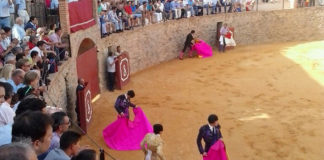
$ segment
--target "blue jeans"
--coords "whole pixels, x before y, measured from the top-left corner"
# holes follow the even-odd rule
[[[206,12],[208,13],[206,13],[208,16],[209,12],[209,6],[210,5],[206,4],[202,6],[205,8],[206,8]]]
[[[10,16],[8,17],[0,17],[0,28],[9,27],[10,27]]]

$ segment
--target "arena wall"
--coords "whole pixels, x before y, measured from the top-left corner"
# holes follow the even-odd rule
[[[238,45],[244,45],[279,42],[300,41],[322,40],[324,37],[324,7],[315,7],[311,8],[305,8],[286,10],[271,11],[249,12],[213,15],[176,20],[137,28],[132,31],[126,31],[122,33],[114,34],[102,39],[100,37],[99,25],[92,26],[91,28],[71,34],[70,39],[72,57],[59,68],[59,72],[51,76],[52,83],[48,91],[51,98],[47,98],[49,103],[55,102],[56,105],[67,109],[71,116],[74,117],[75,99],[75,90],[77,82],[76,60],[81,43],[84,39],[89,38],[95,43],[98,50],[98,60],[100,88],[101,92],[106,90],[105,69],[105,60],[107,56],[108,47],[120,45],[123,50],[129,52],[132,74],[154,65],[176,58],[183,45],[186,36],[192,29],[196,30],[197,35],[215,48],[216,42],[216,32],[217,22],[228,23],[230,27],[235,27],[235,39]]]

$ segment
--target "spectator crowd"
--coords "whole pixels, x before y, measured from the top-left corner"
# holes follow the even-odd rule
[[[254,0],[249,0],[243,3],[239,0],[141,0],[129,1],[123,0],[119,1],[109,0],[98,0],[98,9],[97,11],[99,19],[102,38],[116,32],[123,32],[123,30],[128,30],[132,29],[137,26],[144,26],[150,24],[164,22],[170,20],[193,17],[198,16],[213,14],[224,12],[242,12],[243,6],[247,7],[244,10],[248,11],[253,9],[254,4]]]

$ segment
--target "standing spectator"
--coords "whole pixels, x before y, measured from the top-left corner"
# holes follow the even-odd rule
[[[10,18],[10,26],[13,26],[15,19],[15,5],[16,4],[12,3],[9,8]]]
[[[12,141],[15,142],[19,141],[23,138],[30,138],[31,140],[32,145],[37,155],[39,155],[47,151],[50,145],[52,134],[52,122],[51,118],[47,115],[39,111],[28,111],[30,112],[25,112],[20,115],[16,117],[12,128]]]
[[[222,44],[224,45],[219,47],[224,47],[220,49],[222,50],[220,51],[225,52],[226,42],[225,41],[225,37],[229,30],[226,23],[224,23],[220,30],[220,34],[222,35],[223,43]],[[221,42],[221,39],[220,40]]]
[[[26,10],[26,0],[16,0],[16,7],[18,15],[18,16],[22,18],[24,24],[26,24],[29,20],[29,16],[27,11]]]
[[[36,32],[38,21],[36,17],[32,16],[31,16],[29,20],[26,24],[24,28],[26,31],[29,27],[30,28],[35,32]]]
[[[53,149],[52,152],[51,150],[45,159],[46,160],[70,160],[72,156],[76,156],[77,154],[80,150],[80,145],[81,135],[75,132],[71,131],[64,132],[60,139],[60,148]]]
[[[22,88],[23,87],[24,87],[23,83],[25,72],[21,69],[18,69],[14,70],[11,77],[8,81],[8,82],[13,88],[13,92],[16,93],[17,93],[18,89]]]
[[[23,39],[26,35],[26,33],[24,29],[23,22],[22,18],[18,17],[16,19],[16,23],[14,25],[12,29],[12,37],[18,39],[20,45],[23,41]]]
[[[115,64],[117,61],[117,57],[113,56],[113,53],[110,51],[109,51],[107,60],[107,64],[108,80],[108,90],[112,92],[114,91],[115,77],[115,72],[116,72],[115,68]]]
[[[0,3],[0,9],[1,7],[0,14],[0,28],[9,27],[10,27],[10,16],[9,9],[12,3],[13,3],[12,0],[1,0]]]
[[[78,92],[82,91],[87,85],[87,81],[86,83],[85,80],[83,78],[79,78],[78,80],[78,84],[76,90],[76,96],[77,94],[76,102],[76,106],[75,110],[77,115],[77,120],[79,127],[80,125],[80,115],[79,108],[80,106],[78,105],[79,103],[80,98]]]
[[[115,56],[120,56],[122,53],[121,47],[119,46],[117,46],[116,49]]]
[[[50,9],[53,10],[57,10],[59,8],[59,4],[58,0],[51,0]]]

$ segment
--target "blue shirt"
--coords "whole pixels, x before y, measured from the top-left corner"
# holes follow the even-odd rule
[[[58,0],[51,0],[50,9],[57,9],[59,5],[59,4]]]
[[[12,128],[12,124],[6,124],[8,125],[0,126],[0,146],[2,145],[11,143],[12,135],[11,136]]]
[[[46,160],[70,160],[71,158],[67,155],[66,154],[62,149],[58,148],[57,149],[53,149],[53,150],[49,152],[45,159]]]
[[[13,88],[13,92],[16,93],[17,93],[18,89],[24,87],[25,85],[21,83],[17,85],[16,85],[12,79],[10,79],[7,81]]]
[[[171,9],[171,3],[170,2],[166,2],[164,6],[164,10],[165,12],[169,12]]]
[[[188,0],[188,4],[189,6],[193,6],[193,1],[192,0]]]
[[[9,17],[10,15],[9,10],[10,6],[8,2],[8,0],[0,0],[0,17]]]
[[[133,14],[136,10],[136,6],[134,5],[135,6],[131,6],[132,12]]]
[[[171,3],[171,10],[175,10],[176,8],[176,4],[173,0]]]
[[[25,10],[26,8],[26,1],[24,0],[16,0],[16,5],[19,5],[18,10]]]

